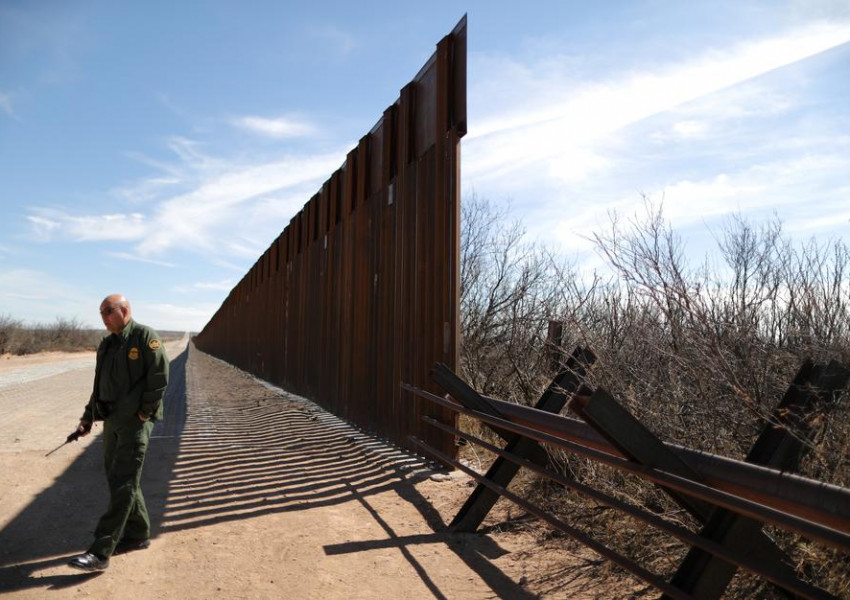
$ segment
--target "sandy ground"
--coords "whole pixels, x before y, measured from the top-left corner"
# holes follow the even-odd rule
[[[195,349],[184,340],[166,344],[173,366],[164,421],[156,425],[142,483],[154,525],[152,548],[113,557],[107,572],[84,574],[66,567],[67,558],[86,549],[96,522],[107,501],[102,468],[100,430],[45,457],[74,428],[91,389],[94,353],[0,358],[0,596],[21,599],[66,598],[237,599],[504,598],[519,599],[548,598],[603,599],[632,597],[633,582],[602,580],[596,557],[581,548],[550,547],[540,541],[538,528],[504,527],[504,499],[477,534],[446,534],[445,527],[473,488],[465,475],[437,473],[429,463],[357,431],[306,400],[273,388]]]

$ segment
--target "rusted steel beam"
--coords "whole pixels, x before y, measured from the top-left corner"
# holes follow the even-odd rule
[[[658,516],[580,483],[574,479],[560,475],[517,455],[497,447],[472,435],[428,417],[422,417],[426,422],[442,430],[471,442],[519,466],[531,470],[602,504],[618,510],[671,535],[685,543],[702,549],[737,565],[803,598],[814,600],[836,600],[836,597],[821,589],[801,581],[792,573],[790,575],[765,566],[762,561],[756,561],[746,554],[713,541],[663,519]]]
[[[819,429],[818,425],[819,421],[813,418],[816,412],[835,404],[850,380],[850,371],[835,360],[826,365],[807,360],[799,371],[745,459],[748,462],[787,471],[798,471],[800,461],[809,449],[811,439]]]
[[[580,416],[625,457],[635,462],[689,479],[701,482],[701,476],[680,457],[671,451],[653,434],[618,403],[604,390],[599,388],[589,397],[577,397],[571,401],[570,408]],[[674,500],[703,522],[707,521],[713,509],[712,505],[678,494],[674,491],[666,490]]]
[[[850,552],[850,531],[837,530],[802,518],[798,515],[783,512],[765,504],[760,504],[745,497],[739,496],[684,478],[626,460],[605,452],[586,447],[555,435],[466,408],[454,402],[405,383],[406,389],[436,403],[473,417],[491,425],[546,443],[555,445],[579,455],[605,464],[707,502],[780,527],[844,552]],[[785,475],[775,471],[775,477],[781,478]],[[849,490],[838,489],[850,494]]]
[[[447,366],[441,363],[437,363],[433,368],[430,375],[431,379],[439,385],[459,402],[468,408],[480,411],[495,416],[502,416],[500,410],[482,396],[462,379],[458,376]]]
[[[712,487],[837,530],[850,533],[850,490],[806,478],[790,473],[781,473],[768,468],[664,442],[664,445],[684,460]],[[511,421],[614,456],[624,456],[617,449],[612,447],[604,438],[582,421],[559,415],[552,415],[524,406],[489,397],[484,397]]]
[[[587,371],[596,358],[591,351],[579,347],[575,350],[564,368],[549,385],[535,406],[539,410],[554,413],[559,412],[567,402],[568,398],[578,390]],[[452,520],[450,526],[458,531],[475,531],[498,500],[498,495],[486,486],[478,485]],[[490,403],[465,384],[461,385],[461,379],[443,367],[433,371],[431,376],[437,378],[438,384],[441,378],[449,387],[445,387],[451,394],[450,387],[461,393],[473,403],[472,409],[479,406],[489,410],[496,416],[501,416],[497,409]],[[545,453],[536,441],[520,436],[511,435],[507,442],[506,451],[530,459],[539,464],[545,464],[547,458]],[[518,465],[498,457],[487,471],[486,478],[503,487],[507,487],[518,472]]]
[[[635,562],[611,549],[574,527],[556,518],[549,513],[516,495],[444,453],[431,447],[415,437],[411,437],[411,441],[418,447],[442,462],[462,471],[498,495],[506,498],[555,528],[572,537],[598,554],[616,564],[652,586],[669,594],[674,598],[681,600],[695,600],[694,597],[673,587],[662,578],[650,572]]]
[[[834,403],[850,379],[850,372],[834,360],[828,365],[818,365],[808,359],[799,370],[791,385],[746,457],[745,461],[775,468],[784,471],[796,471],[807,448],[806,442],[813,436],[816,420],[811,418],[816,410]],[[721,597],[736,571],[734,567],[699,548],[692,548],[685,557],[671,580],[672,584],[702,599],[713,600]],[[711,516],[699,534],[721,544],[735,545],[739,550],[764,552],[775,547],[772,543],[766,545],[761,522],[744,518],[730,511],[718,509]],[[790,562],[780,551],[771,560]],[[783,563],[781,568],[792,569]]]
[[[590,398],[577,398],[571,404],[571,408],[628,458],[641,464],[705,484],[701,476],[684,460],[669,449],[637,419],[604,390],[598,389]],[[790,579],[795,577],[793,569],[786,563],[787,557],[761,530],[762,525],[757,521],[740,519],[739,528],[747,530],[747,540],[739,540],[738,549],[745,552],[754,549],[753,559],[763,564],[763,569],[783,574]],[[711,577],[704,578],[701,585],[692,586],[674,579],[673,585],[694,595],[701,600],[717,599],[722,595],[736,570],[735,564],[715,558],[712,554],[699,549],[700,557],[707,557],[712,564]],[[709,523],[718,510],[709,504],[664,488],[667,493],[703,523]],[[710,537],[713,541],[723,542],[714,537]]]

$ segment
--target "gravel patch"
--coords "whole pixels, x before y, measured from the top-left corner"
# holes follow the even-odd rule
[[[95,365],[95,357],[93,353],[84,356],[68,358],[56,363],[35,364],[14,368],[0,372],[0,390],[10,387],[25,384],[79,369],[89,369],[93,372]]]

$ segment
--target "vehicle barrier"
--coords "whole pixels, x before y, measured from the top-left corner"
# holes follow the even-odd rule
[[[850,552],[850,490],[793,475],[805,455],[818,420],[806,419],[819,407],[836,402],[850,379],[850,370],[834,361],[825,365],[806,361],[743,462],[663,443],[602,388],[593,390],[582,382],[595,357],[589,350],[578,348],[533,409],[480,395],[445,365],[436,364],[431,375],[448,394],[441,396],[405,383],[404,388],[437,405],[480,419],[508,443],[504,450],[460,430],[452,424],[427,416],[422,419],[437,429],[487,449],[499,456],[484,476],[414,436],[411,442],[437,459],[467,473],[480,483],[450,525],[457,531],[475,531],[499,496],[503,496],[660,590],[666,598],[720,599],[739,566],[799,597],[813,599],[836,598],[829,593],[798,578],[782,550],[761,530],[766,523],[844,552]],[[670,534],[692,547],[671,580],[667,581],[580,530],[509,491],[508,485],[521,466],[528,468],[565,486]],[[539,443],[548,444],[651,481],[664,490],[703,525],[697,533],[545,468],[546,460]],[[567,404],[583,422],[557,414]]]

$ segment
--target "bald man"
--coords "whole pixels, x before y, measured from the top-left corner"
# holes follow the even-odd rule
[[[100,314],[108,333],[98,346],[93,391],[78,426],[81,435],[88,435],[95,421],[102,420],[105,468],[110,494],[109,506],[96,527],[94,541],[87,552],[71,559],[68,566],[87,571],[103,571],[109,566],[109,559],[115,552],[143,549],[150,545],[150,522],[140,485],[142,469],[154,421],[163,418],[162,400],[167,386],[169,362],[157,331],[133,321],[131,305],[123,295],[113,294],[105,298],[100,306]]]

